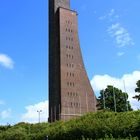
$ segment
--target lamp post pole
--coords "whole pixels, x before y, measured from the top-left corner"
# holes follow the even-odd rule
[[[43,111],[41,110],[37,110],[38,114],[39,119],[38,117],[39,120],[39,124],[40,122],[40,113]]]
[[[126,92],[125,80],[123,80],[124,88],[126,101],[126,111],[128,111],[128,105]]]

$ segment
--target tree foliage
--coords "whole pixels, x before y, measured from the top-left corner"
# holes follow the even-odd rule
[[[135,92],[140,93],[140,79],[138,82],[137,80],[136,86],[137,84],[137,89],[136,87]],[[140,101],[140,94],[135,96],[132,98],[138,99],[136,100]]]
[[[131,109],[132,111],[131,106],[128,100],[128,94],[124,92],[123,92],[119,89],[110,85],[109,84],[105,90],[101,90],[100,93],[100,95],[98,99],[98,104],[97,106],[99,110],[105,109],[113,111],[115,111],[115,105],[116,107],[116,111],[119,112],[130,111]]]
[[[2,128],[0,132],[0,140],[47,140],[47,135],[49,138],[49,140],[96,140],[116,140],[114,139],[121,140],[127,140],[129,139],[134,140],[138,140],[139,137],[140,139],[140,111],[133,111],[117,113],[104,111],[100,111],[96,113],[88,113],[87,115],[65,122],[61,121],[49,124],[49,123],[30,124],[28,123],[20,123],[16,125],[9,127],[5,126],[1,126],[0,128]]]

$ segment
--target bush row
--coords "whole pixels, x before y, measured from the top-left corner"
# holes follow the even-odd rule
[[[86,115],[76,119],[72,119],[72,120],[66,122],[60,121],[50,124],[48,123],[32,124],[24,123],[20,123],[13,126],[0,126],[0,140],[47,140],[47,135],[49,139],[50,140],[87,140],[85,139],[94,140],[110,140],[119,139],[117,140],[129,139],[133,140],[140,139],[140,111],[135,111],[120,113],[102,111],[100,112],[94,113],[90,113]]]

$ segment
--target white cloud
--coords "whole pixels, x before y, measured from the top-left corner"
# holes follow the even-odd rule
[[[113,21],[119,18],[120,16],[115,13],[115,9],[111,9],[108,13],[103,16],[99,17],[99,20],[103,20],[107,19],[112,22]]]
[[[112,8],[108,14],[108,16],[112,16],[115,12],[114,8],[113,10]]]
[[[125,46],[134,45],[133,39],[131,37],[129,32],[119,23],[114,23],[116,24],[112,24],[107,30],[108,34],[113,38],[114,38],[118,47],[124,47]]]
[[[42,110],[42,112],[40,112],[40,120],[41,122],[45,122],[48,121],[48,101],[43,101],[45,102],[41,102],[33,105],[28,105],[30,106],[25,107],[27,112],[26,113],[22,115],[21,120],[22,121],[24,122],[37,123],[39,122],[39,115],[37,111],[38,109],[38,111]]]
[[[2,111],[0,114],[0,118],[5,119],[6,119],[11,117],[11,109],[9,109]]]
[[[112,8],[108,13],[103,16],[99,17],[99,20],[104,20],[111,24],[107,29],[107,33],[116,41],[114,41],[118,47],[121,47],[134,45],[134,42],[130,34],[126,28],[124,28],[120,22],[120,15],[116,14],[116,13],[115,9]]]
[[[99,20],[102,20],[106,19],[106,15],[99,17]]]
[[[117,56],[122,56],[126,53],[122,52],[119,52],[118,51]]]
[[[112,77],[108,75],[95,75],[91,81],[92,86],[95,91],[96,92],[106,88],[108,84],[109,85],[113,85],[118,88],[124,91],[124,86],[123,81],[125,81],[126,92],[127,92],[129,96],[129,100],[131,104],[133,109],[137,109],[140,108],[140,102],[139,102],[135,99],[131,98],[136,95],[135,91],[136,85],[136,83],[139,79],[140,81],[140,71],[134,71],[133,73],[129,74],[125,74],[120,78]]]
[[[7,68],[12,69],[14,67],[14,63],[12,59],[8,56],[5,54],[0,54],[0,65],[1,65]]]

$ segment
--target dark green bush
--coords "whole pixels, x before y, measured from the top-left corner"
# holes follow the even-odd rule
[[[94,113],[90,113],[82,117],[65,122],[61,121],[54,123],[51,124],[47,123],[34,124],[22,123],[17,124],[13,126],[0,126],[0,140],[47,140],[46,136],[48,135],[49,136],[49,140],[89,140],[116,140],[114,139],[122,140],[126,139],[135,140],[140,139],[140,111],[136,111],[121,113],[108,112],[104,111],[99,111],[101,112]]]

